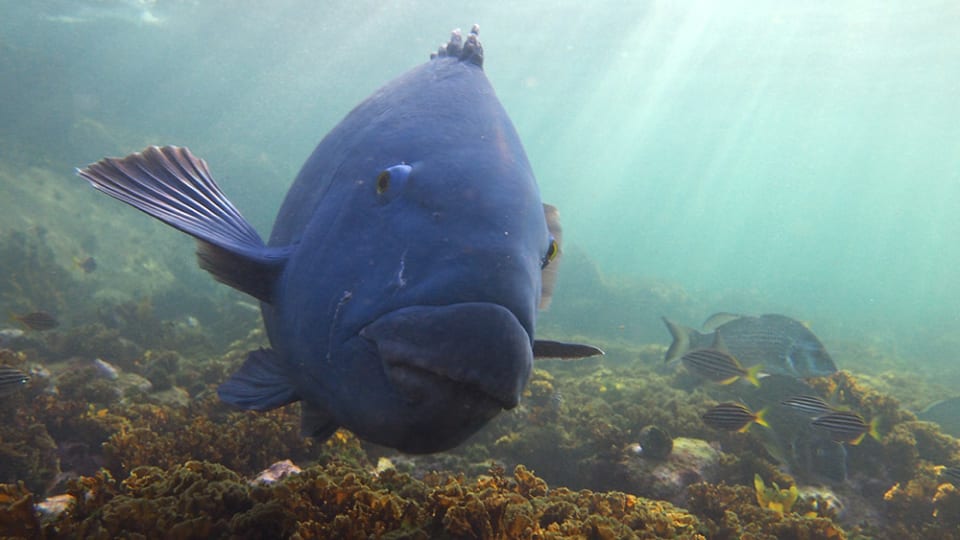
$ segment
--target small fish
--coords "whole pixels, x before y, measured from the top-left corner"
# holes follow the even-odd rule
[[[22,388],[30,379],[29,375],[15,368],[7,366],[0,366],[0,397],[4,397],[12,394]]]
[[[835,411],[814,419],[810,425],[826,430],[835,441],[848,443],[854,445],[859,444],[867,434],[877,440],[881,439],[877,429],[879,418],[875,418],[868,424],[860,414],[849,411]]]
[[[20,338],[24,335],[24,331],[20,329],[16,328],[5,328],[0,330],[0,347],[6,347],[7,345]]]
[[[701,418],[710,427],[720,430],[746,432],[754,422],[765,427],[770,427],[764,417],[768,409],[762,409],[755,413],[743,404],[738,402],[726,402],[721,403],[704,413]]]
[[[960,486],[960,467],[954,466],[945,467],[940,471],[939,476],[939,480],[946,482],[952,483],[956,486]]]
[[[87,274],[91,273],[97,269],[97,263],[94,257],[88,256],[82,259],[77,257],[72,258],[76,267],[82,270]]]
[[[829,414],[836,411],[832,407],[821,398],[813,395],[796,395],[780,402],[784,406],[809,416],[814,417],[818,417]]]
[[[109,380],[116,380],[119,378],[120,372],[118,368],[112,364],[100,358],[96,358],[92,363],[98,374]]]
[[[703,348],[689,351],[682,356],[682,360],[687,369],[701,377],[722,385],[730,384],[741,378],[745,379],[755,386],[760,385],[757,375],[763,366],[758,364],[748,369],[743,368],[737,359],[731,353],[715,348]]]
[[[49,313],[44,311],[37,311],[20,315],[15,314],[11,316],[11,319],[16,321],[23,325],[26,329],[37,331],[44,331],[59,327],[59,321]]]

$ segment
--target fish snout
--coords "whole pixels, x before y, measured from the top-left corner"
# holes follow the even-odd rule
[[[482,405],[492,399],[499,408],[510,409],[516,406],[531,373],[533,356],[530,336],[513,313],[496,303],[460,303],[443,306],[411,306],[388,313],[362,329],[360,336],[374,343],[389,380],[405,400],[412,403],[431,401],[434,396],[448,394],[450,383],[462,387],[454,395],[462,402],[477,401]]]

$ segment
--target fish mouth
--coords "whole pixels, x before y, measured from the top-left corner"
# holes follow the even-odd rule
[[[519,396],[503,394],[493,395],[479,385],[471,381],[460,381],[448,375],[400,361],[385,362],[387,377],[404,401],[411,405],[420,405],[436,401],[438,390],[444,388],[443,392],[457,397],[457,402],[464,413],[515,408],[519,402]]]
[[[533,356],[530,336],[513,313],[499,304],[472,302],[438,306],[411,306],[385,314],[361,330],[360,336],[374,343],[389,381],[407,403],[436,403],[438,407],[461,407],[466,415],[480,414],[490,409],[510,409],[516,407],[531,373]]]

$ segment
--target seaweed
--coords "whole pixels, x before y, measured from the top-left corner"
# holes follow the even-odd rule
[[[500,538],[703,538],[698,519],[673,505],[618,492],[596,493],[585,490],[549,489],[545,482],[520,465],[508,477],[500,467],[469,481],[460,475],[434,473],[421,481],[391,469],[379,473],[340,462],[311,467],[274,484],[252,484],[226,467],[209,462],[189,461],[166,470],[151,466],[137,467],[120,483],[104,472],[72,482],[69,492],[75,502],[71,510],[42,521],[43,531],[48,537],[110,538],[135,535],[147,538],[268,538],[289,537],[312,538]],[[20,515],[32,495],[21,488],[3,486],[2,490],[16,495]],[[38,520],[26,520],[36,532]]]

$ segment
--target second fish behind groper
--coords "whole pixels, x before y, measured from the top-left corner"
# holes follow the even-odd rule
[[[713,328],[710,332],[702,333],[694,329],[677,324],[667,319],[663,319],[673,339],[665,357],[666,362],[678,358],[691,349],[707,348],[717,341],[719,335],[728,351],[746,368],[762,363],[764,373],[782,374],[803,378],[828,375],[837,371],[835,363],[819,339],[802,323],[786,316],[775,314],[769,314],[758,317],[728,314],[715,314],[704,325]]]

